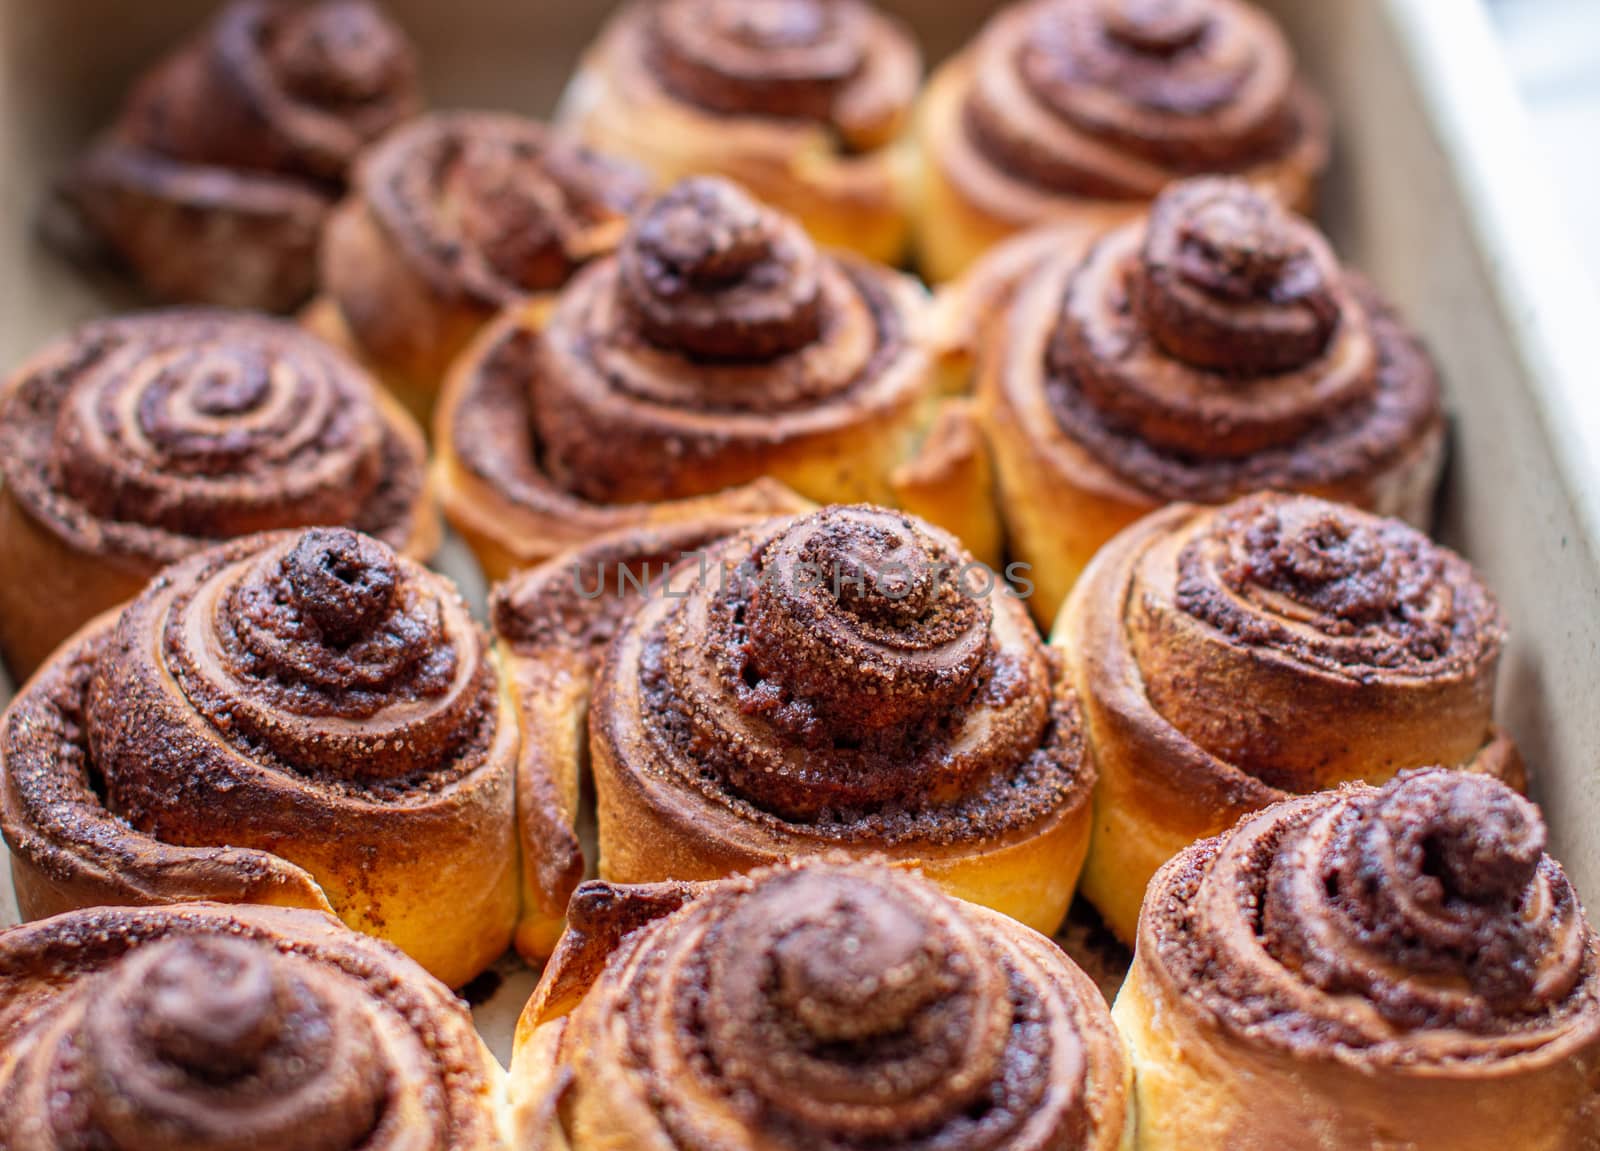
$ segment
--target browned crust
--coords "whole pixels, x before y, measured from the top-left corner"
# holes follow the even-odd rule
[[[539,983],[520,1016],[517,1028],[518,1043],[526,1042],[536,1028],[569,1015],[602,975],[609,959],[627,936],[672,913],[712,885],[692,883],[621,885],[592,880],[577,887],[567,908],[567,923],[558,946],[543,969]]]
[[[1380,388],[1370,416],[1317,428],[1286,448],[1216,465],[1163,452],[1132,437],[1099,429],[1101,442],[1088,443],[1063,426],[1044,365],[1066,288],[1079,268],[1084,246],[1069,233],[1055,232],[1019,240],[1000,251],[996,269],[975,271],[970,290],[993,305],[981,327],[978,397],[995,454],[1001,510],[1014,554],[1032,565],[1041,592],[1031,601],[1037,621],[1046,628],[1093,555],[1114,535],[1143,516],[1179,499],[1221,502],[1260,488],[1302,491],[1425,525],[1431,517],[1433,495],[1442,464],[1445,424],[1435,372],[1425,350],[1368,286],[1358,281],[1357,292],[1370,317],[1380,359]],[[1046,235],[1061,237],[1061,248],[1053,252]]]
[[[314,287],[318,237],[348,165],[363,143],[420,108],[409,44],[376,9],[336,11],[332,5],[291,6],[254,0],[237,0],[150,71],[131,90],[115,125],[69,173],[62,185],[63,202],[157,298],[288,312],[306,298]],[[303,99],[269,54],[274,32],[301,21],[321,22],[346,35],[331,59],[300,58],[298,66],[333,80],[328,70],[380,67],[365,80],[380,85],[352,110]]]
[[[1265,891],[1265,875],[1282,842],[1374,792],[1359,786],[1282,803],[1246,819],[1227,835],[1194,845],[1157,874],[1140,923],[1137,959],[1115,1010],[1140,1078],[1141,1135],[1158,1151],[1194,1146],[1184,1132],[1203,1129],[1217,1140],[1207,1146],[1302,1147],[1308,1125],[1338,1146],[1363,1145],[1381,1135],[1427,1151],[1488,1151],[1503,1146],[1592,1147],[1600,1065],[1600,944],[1571,903],[1561,909],[1582,936],[1571,959],[1581,966],[1580,979],[1553,1015],[1511,1012],[1457,1027],[1445,1021],[1413,1030],[1386,1023],[1378,1000],[1355,990],[1328,993],[1273,957],[1250,920],[1251,890]],[[1375,984],[1398,979],[1395,995],[1452,995],[1461,985],[1458,974],[1407,975],[1404,963],[1374,958],[1359,965]],[[1524,913],[1529,921],[1553,914],[1554,889],[1566,883],[1547,855],[1533,880],[1544,891]],[[1330,925],[1325,950],[1363,946]],[[1338,866],[1332,860],[1302,861],[1308,866]],[[1320,913],[1295,901],[1300,914]]]
[[[233,847],[189,847],[164,843],[134,829],[107,810],[97,790],[96,775],[81,744],[82,706],[87,683],[120,613],[113,611],[91,622],[28,682],[5,713],[0,743],[0,824],[10,851],[19,908],[26,920],[40,919],[85,907],[162,904],[179,894],[188,899],[270,904],[331,910],[326,895],[306,871],[269,852]]]
[[[1045,931],[1058,927],[1076,878],[1088,825],[1089,775],[1077,753],[1079,716],[1074,693],[1056,664],[1033,665],[1034,632],[1020,603],[998,589],[992,597],[997,666],[1028,666],[1027,687],[997,703],[975,702],[974,740],[990,739],[986,753],[965,745],[954,757],[988,754],[975,780],[944,780],[940,795],[871,803],[856,813],[844,799],[840,810],[819,821],[786,816],[726,782],[716,772],[749,768],[695,768],[694,738],[683,732],[684,716],[729,705],[725,700],[672,699],[676,722],[647,697],[642,669],[654,644],[672,644],[675,632],[660,633],[677,602],[719,594],[717,572],[736,567],[753,540],[800,523],[799,519],[750,530],[714,548],[699,568],[680,566],[671,596],[659,590],[630,620],[611,646],[591,703],[589,748],[599,803],[601,875],[620,882],[646,882],[666,878],[704,880],[833,849],[880,853],[902,866],[924,868],[934,880],[967,899],[996,906]],[[766,721],[747,717],[738,721],[748,754],[773,754],[791,739]],[[1041,687],[1038,732],[1022,735],[1018,697]],[[874,751],[840,777],[918,769],[874,759]],[[684,659],[710,658],[718,639],[692,636]],[[833,792],[819,779],[796,787],[810,804]],[[843,509],[818,514],[848,525],[852,513],[889,515],[872,509]],[[923,722],[935,726],[950,719],[935,709]]]
[[[1226,717],[1189,733],[1161,712],[1150,698],[1135,644],[1162,641],[1162,635],[1135,637],[1141,605],[1162,594],[1138,582],[1139,565],[1155,550],[1198,530],[1219,512],[1182,503],[1152,514],[1117,536],[1094,558],[1061,613],[1051,640],[1067,660],[1083,705],[1088,739],[1101,779],[1097,797],[1099,834],[1085,879],[1085,891],[1124,940],[1132,940],[1139,895],[1156,866],[1182,845],[1225,830],[1241,817],[1292,795],[1202,747],[1196,738],[1214,734]],[[1459,745],[1458,731],[1483,731],[1482,741],[1454,765],[1492,775],[1520,788],[1527,780],[1510,736],[1486,721],[1499,647],[1498,637],[1489,642],[1487,659],[1465,676],[1453,674],[1436,684],[1427,674],[1336,674],[1283,652],[1243,650],[1234,669],[1206,656],[1204,644],[1227,639],[1198,624],[1196,641],[1161,658],[1194,662],[1196,673],[1220,678],[1214,694],[1237,696],[1241,715],[1271,715],[1286,700],[1294,700],[1294,715],[1285,717],[1282,756],[1321,766],[1304,768],[1297,789],[1310,792],[1359,777],[1378,782],[1405,768],[1437,763],[1422,741]],[[1315,731],[1325,731],[1328,748],[1348,748],[1343,761],[1322,752]],[[1129,846],[1133,830],[1149,841]]]
[[[451,985],[464,983],[505,950],[516,908],[513,791],[519,732],[509,693],[492,694],[488,733],[474,763],[372,789],[297,774],[295,766],[247,756],[198,713],[162,658],[128,670],[119,740],[151,739],[145,771],[172,779],[174,791],[198,796],[189,824],[175,807],[157,817],[171,825],[163,834],[144,834],[111,809],[86,727],[90,682],[115,641],[155,644],[165,596],[198,576],[294,539],[289,533],[237,541],[171,569],[121,618],[102,617],[47,664],[13,701],[0,728],[0,827],[11,850],[21,912],[30,919],[103,903],[149,904],[199,900],[250,901],[334,909],[355,928],[393,939]]]
[[[635,1031],[634,1006],[644,995],[663,1008],[677,996],[697,992],[675,982],[694,966],[711,924],[723,923],[776,876],[811,873],[873,876],[876,864],[833,859],[781,865],[743,877],[708,884],[584,885],[574,902],[574,934],[554,959],[519,1026],[512,1073],[512,1125],[536,1146],[583,1148],[610,1140],[631,1145],[650,1137],[673,1138],[652,1098],[687,1084],[652,1064],[651,1051],[673,1049],[676,1016],[664,1010],[652,1018],[648,1037]],[[1055,1042],[1081,1045],[1076,1058],[1049,1062],[1050,1074],[1063,1076],[1049,1093],[1052,1115],[1024,1117],[1013,1146],[1054,1146],[1065,1136],[1076,1146],[1104,1151],[1123,1145],[1131,1085],[1120,1042],[1096,986],[1049,941],[1003,915],[928,891],[919,880],[894,880],[915,885],[955,922],[952,928],[1010,974],[1016,999],[1050,999],[1049,1023],[1035,1024]],[[725,1129],[733,1147],[757,1146],[761,1134],[754,1119],[748,1134],[742,1126]],[[932,1090],[959,1093],[968,1085],[951,1079]],[[698,994],[714,999],[723,989],[716,984],[698,987]],[[714,1091],[703,1098],[708,1111],[721,1105]],[[627,1034],[634,1038],[628,1051],[612,1047]]]
[[[815,337],[774,357],[742,346],[734,358],[718,362],[672,343],[651,344],[626,316],[636,294],[617,261],[598,261],[574,278],[550,316],[528,369],[535,421],[554,432],[545,446],[550,457],[601,499],[682,499],[771,476],[816,502],[890,502],[888,472],[909,453],[936,400],[937,378],[922,336],[928,299],[919,284],[887,268],[824,253],[814,254],[822,315]],[[743,316],[719,314],[730,333],[743,334]],[[617,466],[620,458],[632,461],[633,470]]]
[[[372,1057],[396,1060],[384,1106],[391,1120],[374,1138],[381,1141],[393,1136],[396,1116],[408,1137],[439,1151],[486,1151],[501,1147],[502,1072],[476,1033],[464,1004],[417,965],[386,945],[347,930],[331,915],[310,910],[197,903],[179,907],[95,908],[22,925],[0,935],[0,1037],[8,1056],[0,1076],[0,1092],[15,1109],[7,1112],[12,1133],[27,1129],[57,1130],[48,1116],[25,1109],[41,1099],[25,1086],[44,1071],[40,1061],[58,1059],[63,1014],[144,949],[171,941],[244,941],[265,945],[291,961],[309,964],[344,993],[341,1004],[376,1024],[380,1037]],[[37,1146],[58,1146],[50,1136]]]
[[[766,201],[797,217],[819,242],[890,264],[899,262],[907,247],[913,191],[904,132],[921,66],[913,43],[900,27],[878,13],[871,14],[885,37],[904,41],[885,65],[906,92],[898,112],[875,146],[846,150],[830,127],[802,119],[732,115],[704,110],[664,88],[644,59],[643,30],[650,4],[629,4],[618,12],[586,55],[563,98],[556,118],[598,149],[639,162],[663,186],[694,173],[715,172],[739,181]]]
[[[1075,195],[1049,189],[990,157],[975,142],[966,120],[985,37],[1016,38],[1015,27],[1041,4],[1014,4],[996,15],[977,41],[937,69],[924,90],[915,120],[922,186],[917,225],[917,244],[923,268],[932,282],[943,283],[963,273],[990,249],[1020,231],[1055,221],[1090,236],[1119,225],[1148,205],[1148,201],[1165,183],[1194,173],[1178,164],[1166,168],[1122,151],[1113,142],[1077,137],[1077,146],[1085,148],[1085,166],[1092,171],[1097,165],[1086,158],[1096,156],[1103,172],[1117,168],[1141,190],[1117,196],[1086,191]],[[1312,206],[1316,181],[1326,167],[1331,139],[1324,105],[1305,85],[1296,83],[1290,98],[1297,127],[1283,154],[1257,159],[1237,174],[1276,193],[1285,203],[1307,211]],[[1053,129],[1073,137],[1067,121],[1055,120]],[[987,64],[1000,58],[991,52]]]
[[[330,217],[320,253],[321,282],[364,354],[382,370],[431,393],[437,391],[452,360],[497,312],[530,296],[552,294],[583,263],[612,251],[623,234],[626,212],[638,206],[647,188],[643,175],[630,166],[594,156],[537,121],[499,113],[459,112],[424,115],[395,128],[365,152],[356,168],[352,190]],[[491,243],[511,244],[511,234],[491,241],[472,234],[464,217],[495,211],[510,212],[526,240],[544,244],[538,266],[525,269],[548,282],[527,284],[498,265]],[[453,193],[444,184],[453,168],[487,163],[522,164],[543,178],[524,175],[528,202],[498,207],[482,201],[473,187]],[[487,150],[488,158],[470,151],[476,142]]]
[[[60,189],[65,201],[154,297],[170,302],[197,302],[278,312],[290,311],[310,295],[316,280],[316,255],[323,224],[334,201],[319,187],[290,177],[182,162],[109,138],[93,146],[68,175]]]

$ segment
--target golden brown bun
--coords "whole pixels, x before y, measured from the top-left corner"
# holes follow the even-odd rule
[[[86,909],[0,933],[0,1146],[17,1151],[62,1151],[89,1147],[139,1151],[489,1151],[506,1146],[500,1130],[504,1075],[476,1033],[465,1005],[398,951],[345,929],[331,916],[307,910],[194,904],[177,908]]]
[[[194,310],[151,313],[88,323],[41,351],[13,374],[0,399],[0,653],[19,682],[86,621],[132,598],[161,567],[225,539],[261,531],[326,523],[354,526],[419,559],[430,556],[441,531],[426,481],[425,444],[416,424],[351,363],[291,324],[243,313]]]
[[[767,516],[730,514],[722,517],[624,529],[602,536],[494,587],[490,609],[501,670],[518,709],[523,735],[518,764],[518,826],[522,849],[522,912],[515,943],[520,954],[537,961],[548,957],[559,938],[570,897],[595,862],[584,858],[580,811],[588,737],[588,708],[594,677],[605,651],[627,617],[642,605],[648,587],[682,559]]]
[[[718,0],[665,0],[628,4],[611,20],[569,85],[557,117],[595,148],[634,160],[652,172],[662,186],[692,175],[715,173],[737,180],[765,201],[798,218],[817,241],[884,263],[898,263],[907,251],[912,183],[906,132],[921,73],[921,58],[908,29],[859,0],[786,0],[778,4],[741,4]]]
[[[1040,593],[1030,601],[1041,626],[1047,626],[1089,559],[1111,536],[1149,512],[1173,502],[1220,503],[1259,489],[1303,491],[1427,525],[1442,458],[1444,426],[1436,368],[1417,339],[1365,283],[1343,268],[1315,228],[1237,180],[1201,179],[1177,184],[1159,197],[1148,217],[1112,233],[1090,247],[1030,235],[996,254],[1000,274],[979,270],[974,303],[992,305],[992,314],[970,321],[979,340],[980,404],[992,441],[1002,508],[1014,557],[1030,564]]]
[[[1242,0],[1194,0],[1163,6],[1116,0],[1031,0],[1010,5],[993,17],[970,47],[937,70],[921,100],[916,127],[920,173],[917,249],[921,271],[935,284],[955,278],[995,245],[1019,231],[1053,222],[1075,241],[1091,238],[1140,215],[1164,186],[1199,173],[1235,173],[1301,211],[1311,211],[1316,179],[1327,162],[1328,131],[1321,103],[1296,80],[1291,49],[1270,17]]]
[[[872,864],[831,859],[792,863],[715,884],[630,887],[586,883],[573,900],[573,924],[522,1017],[512,1064],[512,1126],[517,1146],[544,1151],[626,1148],[800,1151],[811,1148],[974,1151],[1114,1151],[1129,1124],[1127,1064],[1096,986],[1049,940],[997,913],[951,898],[913,875]]]
[[[1287,797],[1361,780],[1380,784],[1402,769],[1438,764],[1483,772],[1523,787],[1523,766],[1508,736],[1493,724],[1494,685],[1505,629],[1493,598],[1464,560],[1400,523],[1308,497],[1257,495],[1213,510],[1180,504],[1154,514],[1118,536],[1094,561],[1065,607],[1052,640],[1067,660],[1084,708],[1089,745],[1098,770],[1094,835],[1083,890],[1122,939],[1132,940],[1144,886],[1162,863],[1195,840],[1221,832],[1246,813]]]
[[[953,433],[929,435],[941,399],[939,378],[926,342],[927,296],[912,280],[880,266],[818,250],[797,226],[725,180],[699,177],[676,185],[636,217],[617,255],[591,263],[566,287],[552,311],[529,305],[499,320],[458,362],[436,417],[437,483],[447,515],[494,577],[541,560],[608,530],[733,513],[793,511],[792,492],[811,500],[892,503],[901,497],[954,528],[988,529],[987,455],[980,437],[952,446]]]
[[[1004,555],[1002,524],[997,511],[993,457],[975,400],[969,396],[952,395],[941,402],[911,456],[889,475],[893,505],[950,531],[974,557],[998,571]]]
[[[155,295],[166,300],[288,311],[313,291],[319,233],[357,151],[421,107],[411,46],[376,4],[363,0],[330,0],[301,4],[270,0],[234,0],[201,32],[149,72],[131,93],[116,124],[67,175],[62,188],[65,201],[91,232]]]
[[[452,585],[377,541],[343,528],[248,537],[202,553],[165,570],[123,613],[93,622],[46,664],[15,699],[0,725],[0,826],[10,850],[19,908],[30,919],[86,906],[204,900],[271,903],[332,910],[353,927],[392,941],[448,984],[464,984],[502,953],[509,942],[517,910],[513,785],[518,739],[516,713],[489,657],[487,642]]]
[[[614,249],[623,235],[627,215],[642,203],[649,187],[645,175],[633,166],[596,155],[531,120],[505,114],[472,112],[426,115],[395,128],[361,156],[348,197],[330,217],[320,252],[322,297],[310,312],[310,324],[323,335],[345,340],[421,420],[427,420],[449,364],[497,312],[524,299],[556,293],[585,263]]]
[[[589,698],[587,762],[596,776],[600,876],[619,882],[713,879],[798,856],[840,849],[918,868],[958,896],[994,907],[1048,933],[1060,925],[1087,847],[1092,772],[1083,757],[1078,704],[1019,602],[997,578],[984,576],[948,534],[902,513],[866,506],[836,506],[808,515],[764,521],[695,551],[649,594],[605,617],[610,646],[592,696],[568,681],[567,661],[546,655],[543,676],[518,676],[533,691],[523,710],[548,714],[569,707],[573,691]],[[535,604],[534,591],[567,577],[592,590],[598,565],[590,554],[577,572],[534,572],[512,581],[496,600]],[[571,793],[579,768],[582,732],[574,732],[539,769],[552,779],[540,789]],[[567,624],[583,636],[593,617],[574,613]]]
[[[1193,846],[1161,870],[1144,905],[1135,966],[1113,1009],[1134,1060],[1139,1117],[1136,1151],[1504,1151],[1591,1151],[1600,1146],[1600,946],[1562,869],[1544,852],[1545,830],[1535,807],[1487,777],[1446,771],[1409,772],[1379,790],[1362,786],[1281,803],[1245,820],[1229,834]]]

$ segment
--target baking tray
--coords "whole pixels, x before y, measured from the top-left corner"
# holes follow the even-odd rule
[[[1478,0],[1282,0],[1268,4],[1285,21],[1306,69],[1330,101],[1337,121],[1335,164],[1325,190],[1323,216],[1343,254],[1375,279],[1424,333],[1444,370],[1454,414],[1454,449],[1441,500],[1441,535],[1473,558],[1502,599],[1514,633],[1502,665],[1500,711],[1534,769],[1534,788],[1552,827],[1553,845],[1591,906],[1600,906],[1600,773],[1600,709],[1590,700],[1600,673],[1600,397],[1590,385],[1589,345],[1600,309],[1541,178],[1499,50]],[[129,80],[215,7],[200,0],[131,5],[123,0],[0,0],[0,359],[7,369],[73,322],[135,303],[125,289],[70,268],[38,243],[35,225],[50,177],[111,116]],[[422,48],[425,80],[435,106],[497,107],[544,114],[611,5],[543,0],[387,0]],[[932,61],[959,45],[996,5],[969,0],[902,0],[885,4],[914,22]],[[481,1029],[502,1060],[534,975],[509,959],[497,969],[498,989],[476,1008]],[[464,548],[452,541],[438,562],[481,607],[484,586]],[[9,884],[0,880],[0,925],[17,918]]]

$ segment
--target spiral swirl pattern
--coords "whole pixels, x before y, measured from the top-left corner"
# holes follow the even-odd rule
[[[411,45],[372,0],[233,0],[199,33],[147,73],[132,89],[116,122],[85,154],[61,184],[61,210],[50,218],[74,221],[50,234],[80,258],[114,256],[160,299],[286,312],[299,306],[315,287],[319,236],[358,151],[421,108]]]
[[[559,289],[581,265],[616,248],[628,216],[644,199],[649,186],[643,174],[628,164],[602,157],[554,134],[535,121],[483,112],[422,117],[389,134],[364,157],[355,182],[358,194],[386,233],[440,296],[490,308],[500,308],[526,296]],[[361,310],[346,305],[346,316]]]
[[[1484,776],[1425,769],[1401,775],[1381,789],[1362,788],[1280,804],[1244,822],[1230,836],[1196,845],[1159,876],[1141,932],[1170,976],[1232,1029],[1248,1029],[1255,1040],[1296,1048],[1351,1047],[1368,1060],[1439,1063],[1535,1051],[1552,1043],[1569,1042],[1600,1025],[1600,953],[1565,873],[1544,851],[1545,831],[1536,809],[1505,786]]]
[[[1303,662],[1344,674],[1470,675],[1498,652],[1505,630],[1493,598],[1465,561],[1405,525],[1313,499],[1253,497],[1225,507],[1184,544],[1177,561],[1176,607],[1241,644],[1288,654]]]
[[[381,408],[369,380],[335,352],[289,324],[235,313],[194,311],[151,314],[90,323],[34,359],[9,385],[0,412],[0,463],[8,489],[37,520],[83,551],[139,560],[151,568],[183,558],[209,542],[260,531],[325,523],[352,524],[400,548],[411,544],[423,487],[423,448],[416,431]]]
[[[1489,775],[1521,788],[1526,778],[1516,747],[1494,719],[1495,682],[1507,630],[1495,599],[1464,560],[1403,523],[1311,497],[1261,493],[1213,509],[1180,505],[1152,514],[1109,543],[1074,590],[1055,638],[1073,664],[1100,770],[1105,827],[1092,849],[1084,889],[1124,940],[1133,939],[1143,887],[1162,864],[1185,846],[1275,802],[1357,780],[1381,785],[1403,769],[1440,765]]]
[[[592,1064],[614,1058],[622,1075],[641,1080],[652,1123],[674,1148],[738,1148],[1053,1149],[1115,1146],[1122,1129],[1121,1056],[1097,991],[1047,940],[1001,916],[951,899],[918,878],[872,865],[812,861],[714,885],[681,910],[628,936],[569,1023],[558,1057],[571,1060],[579,1094]]]
[[[537,349],[539,385],[532,392],[532,415],[545,469],[568,492],[598,503],[659,501],[697,495],[768,472],[770,447],[897,418],[926,392],[926,355],[912,344],[908,321],[918,306],[913,289],[887,270],[819,252],[795,222],[761,205],[736,185],[718,178],[696,177],[677,184],[635,218],[617,256],[586,269],[563,295]]]
[[[1145,707],[1232,771],[1273,788],[1303,793],[1353,778],[1381,782],[1398,766],[1469,763],[1498,738],[1492,726],[1493,683],[1506,629],[1495,601],[1464,560],[1401,523],[1311,498],[1261,494],[1206,513],[1172,513],[1128,536],[1083,600],[1124,595],[1111,618],[1093,625],[1095,643],[1114,644],[1119,659],[1130,658]],[[1485,769],[1520,780],[1513,754],[1496,752]],[[1361,716],[1370,729],[1327,735]],[[1204,683],[1194,683],[1193,666],[1212,669]],[[1128,690],[1105,680],[1108,699]]]
[[[156,72],[135,92],[121,132],[159,155],[201,164],[268,171],[339,182],[360,148],[418,110],[420,103],[412,50],[401,32],[372,0],[323,0],[308,4],[286,4],[268,0],[237,0],[224,9],[205,33]]]
[[[498,1146],[492,1096],[497,1074],[464,1009],[414,965],[310,912],[199,907],[181,911],[95,910],[16,930],[1,941],[0,1012],[9,1057],[0,1085],[9,1130],[0,1142],[23,1151],[94,1147],[147,1151],[180,1146],[198,1151],[480,1148]]]
[[[249,536],[172,566],[112,622],[95,629],[53,661],[13,706],[4,731],[4,828],[16,861],[25,871],[18,893],[25,914],[40,915],[78,906],[200,899],[257,900],[335,909],[350,925],[392,940],[452,985],[467,981],[504,949],[515,917],[513,773],[518,731],[500,696],[485,638],[452,585],[379,542],[346,528]]]
[[[757,360],[777,358],[816,340],[821,332],[820,256],[797,224],[758,204],[731,183],[703,177],[676,185],[645,212],[620,257],[621,302],[646,339],[659,347],[704,359]]]
[[[1245,194],[1234,185],[1219,181],[1189,183],[1157,202],[1149,222],[1133,291],[1142,318],[1156,344],[1172,357],[1194,367],[1232,374],[1255,375],[1294,372],[1324,354],[1348,302],[1336,260],[1317,231],[1267,198]]]
[[[1298,144],[1311,112],[1295,85],[1293,56],[1280,30],[1261,11],[1235,0],[1038,0],[1005,10],[990,23],[975,46],[971,85],[962,107],[962,128],[977,153],[999,170],[1055,194],[1106,199],[1149,199],[1175,178],[1198,172],[1239,172],[1286,156]]]
[[[1132,231],[1092,252],[1071,283],[1047,363],[1055,379],[1069,378],[1106,421],[1161,449],[1226,458],[1245,456],[1293,441],[1353,403],[1369,398],[1376,379],[1375,349],[1365,324],[1339,322],[1359,311],[1334,256],[1314,229],[1240,183],[1198,180],[1180,186],[1157,200],[1141,239]]]
[[[320,988],[271,962],[271,950],[237,940],[169,940],[139,951],[108,979],[82,1024],[90,1118],[121,1149],[168,1147],[176,1135],[184,1145],[204,1149],[266,1144],[286,1145],[304,1128],[314,1148],[344,1148],[358,1145],[374,1126],[384,1085],[371,1046],[374,1038],[364,1017]],[[205,1077],[220,1079],[222,1099],[208,1101]],[[258,1110],[246,1120],[249,1142],[240,1139],[240,1113],[249,1114],[253,1102]]]
[[[1315,229],[1240,182],[1199,179],[1179,185],[1158,198],[1147,223],[1132,224],[1100,242],[1070,277],[1041,364],[1050,412],[1068,437],[1118,477],[1155,496],[1218,502],[1256,487],[1307,488],[1352,482],[1406,458],[1439,418],[1438,382],[1425,353],[1340,266]]]
[[[1056,675],[1015,600],[996,588],[977,586],[971,560],[947,534],[901,513],[855,505],[749,529],[708,550],[702,563],[681,564],[672,578],[673,596],[652,597],[617,641],[598,688],[594,731],[624,773],[668,781],[669,787],[758,827],[816,844],[964,843],[991,840],[1038,824],[1077,802],[1087,784],[1075,703],[1055,691]]]
[[[682,100],[718,114],[808,121],[828,124],[851,149],[864,150],[878,146],[894,136],[914,95],[917,76],[915,54],[901,30],[857,0],[669,0],[651,8],[645,28],[645,58],[666,89]]]
[[[233,775],[254,773],[236,755],[280,766],[307,783],[379,796],[426,773],[435,788],[470,774],[484,763],[494,736],[494,680],[480,633],[454,589],[377,541],[346,529],[313,529],[298,536],[254,539],[201,557],[180,579],[171,578],[135,603],[119,623],[112,650],[90,688],[86,711],[90,744],[113,806],[137,825],[158,830],[164,816],[190,824],[184,801],[160,766],[166,756],[150,749],[152,726],[169,727],[173,752],[183,747],[194,714],[236,749],[235,756],[198,755],[187,770],[191,778],[214,764],[213,788]],[[239,828],[220,832],[236,843]]]
[[[1268,949],[1278,960],[1327,992],[1353,989],[1399,1027],[1446,1026],[1476,1030],[1571,994],[1584,974],[1584,932],[1575,894],[1545,852],[1545,831],[1537,810],[1527,800],[1480,777],[1440,772],[1407,775],[1378,794],[1301,833],[1273,864],[1262,916]],[[1423,977],[1396,985],[1382,976],[1398,969]],[[1342,935],[1346,947],[1325,947]]]

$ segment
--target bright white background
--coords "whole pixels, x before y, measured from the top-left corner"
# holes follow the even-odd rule
[[[1593,208],[1600,200],[1600,0],[1491,0],[1490,12],[1503,41],[1509,64],[1528,109],[1536,145],[1558,185],[1558,197],[1591,276],[1600,281],[1600,216]]]

